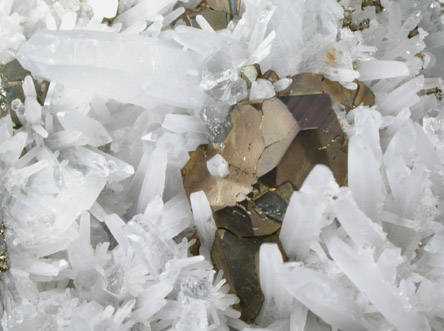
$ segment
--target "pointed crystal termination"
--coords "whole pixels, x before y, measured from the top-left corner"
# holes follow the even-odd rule
[[[22,66],[33,73],[48,80],[58,82],[70,87],[84,90],[122,102],[134,104],[149,108],[162,104],[191,108],[198,108],[202,106],[205,95],[203,91],[199,88],[200,78],[195,68],[199,68],[201,64],[199,58],[193,54],[162,40],[130,34],[122,34],[111,32],[87,31],[76,30],[68,31],[54,31],[40,30],[34,34],[19,52],[17,57]]]

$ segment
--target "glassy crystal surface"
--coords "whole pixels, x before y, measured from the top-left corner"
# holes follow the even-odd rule
[[[103,285],[104,289],[113,294],[119,295],[127,291],[127,281],[124,269],[120,265],[116,265],[107,272],[103,278]]]
[[[181,290],[183,294],[192,299],[207,300],[211,295],[212,284],[206,279],[202,279],[197,277],[191,277],[181,282]]]
[[[201,78],[200,87],[208,93],[213,98],[217,101],[226,102],[231,105],[233,105],[242,100],[248,95],[248,91],[246,82],[238,76],[238,70],[234,63],[231,59],[230,56],[223,51],[218,51],[207,59],[204,65]]]
[[[155,38],[151,38],[133,34],[122,34],[111,32],[90,31],[82,30],[60,31],[38,30],[19,52],[18,59],[22,66],[34,74],[52,81],[59,82],[67,86],[90,92],[117,100],[121,102],[135,104],[144,107],[153,107],[161,103],[171,105],[191,108],[202,106],[204,94],[199,85],[200,80],[194,68],[201,66],[199,58],[192,54],[172,45],[168,42]]]

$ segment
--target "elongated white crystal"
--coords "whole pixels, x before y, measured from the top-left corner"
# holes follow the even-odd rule
[[[209,250],[211,250],[215,236],[216,230],[216,225],[212,215],[212,213],[207,197],[203,191],[199,191],[191,194],[190,199],[192,207],[195,222],[199,237],[203,245]]]
[[[52,31],[40,30],[22,47],[18,55],[20,63],[34,74],[78,89],[88,91],[126,103],[130,103],[146,107],[153,107],[161,103],[192,108],[202,106],[204,94],[199,87],[199,78],[195,69],[200,67],[200,58],[166,41],[130,34],[123,35],[117,33],[79,30],[67,31]]]
[[[365,61],[359,63],[358,68],[360,75],[359,79],[362,81],[367,81],[379,79],[408,76],[409,72],[408,68],[405,63],[398,61]]]
[[[389,321],[395,325],[397,330],[404,331],[426,331],[431,329],[425,318],[411,309],[412,307],[406,294],[400,289],[384,280],[382,275],[378,267],[374,262],[372,258],[372,254],[370,249],[362,248],[358,251],[337,238],[327,242],[330,254],[344,272],[358,288],[366,294],[372,303]]]
[[[86,143],[92,146],[98,147],[106,144],[111,142],[112,138],[106,130],[101,123],[95,120],[90,117],[83,115],[75,111],[69,112],[60,112],[57,114],[57,118],[64,128],[66,130],[73,132],[81,132],[86,139]]]

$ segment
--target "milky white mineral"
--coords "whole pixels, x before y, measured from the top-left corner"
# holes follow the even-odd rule
[[[199,56],[183,50],[167,41],[132,34],[124,35],[112,32],[106,32],[79,30],[65,31],[49,31],[41,30],[36,33],[20,51],[18,58],[21,64],[35,75],[79,89],[91,92],[123,102],[152,108],[162,103],[185,107],[198,107],[202,104],[204,95],[199,86],[199,78],[195,69],[202,65]]]
[[[224,178],[229,175],[230,171],[229,170],[229,166],[228,162],[219,154],[217,154],[209,160],[207,162],[207,166],[208,170],[212,176],[220,178]]]

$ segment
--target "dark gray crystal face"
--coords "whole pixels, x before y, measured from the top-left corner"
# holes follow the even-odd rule
[[[272,192],[268,192],[256,200],[255,201],[256,206],[259,211],[277,220],[282,222],[286,212],[288,205],[286,201],[277,194]]]

